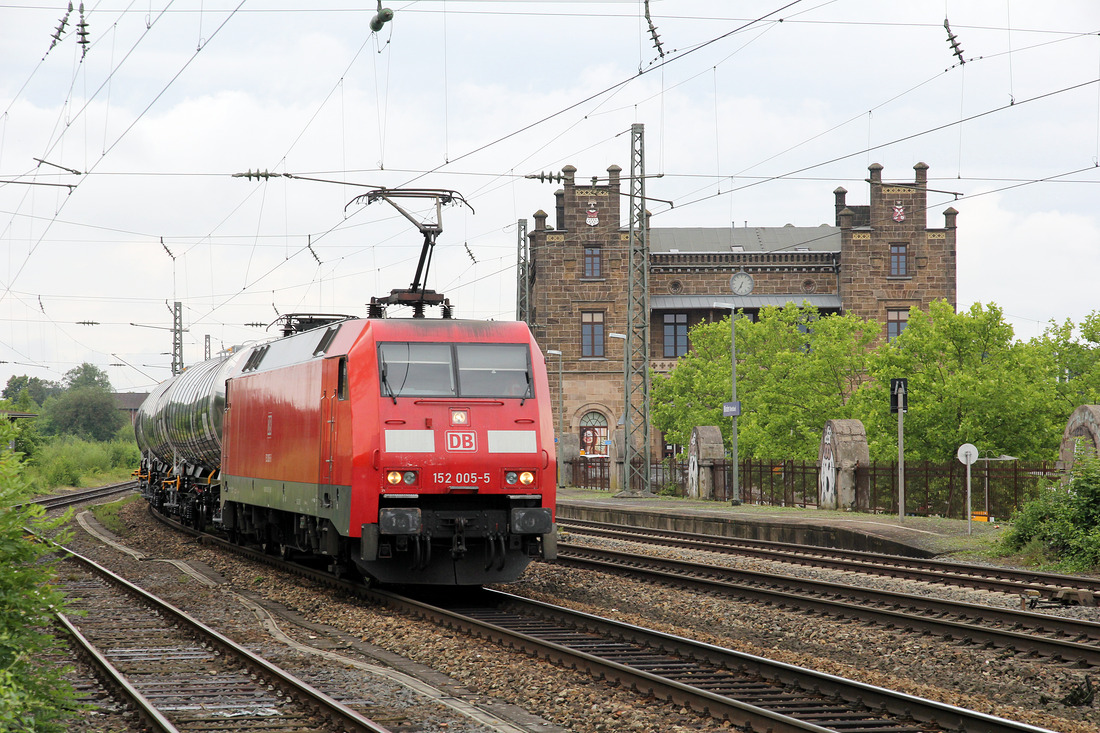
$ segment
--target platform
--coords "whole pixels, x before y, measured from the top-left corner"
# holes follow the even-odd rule
[[[968,535],[968,521],[941,518],[908,516],[902,521],[897,515],[875,514],[786,507],[747,505],[732,506],[728,503],[659,496],[652,498],[617,498],[605,491],[565,488],[558,491],[557,514],[559,521],[571,518],[619,524],[883,553],[922,558],[964,553],[990,546],[1003,530],[1003,525],[995,522],[972,522]]]

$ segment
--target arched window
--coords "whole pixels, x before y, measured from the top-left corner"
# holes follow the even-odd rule
[[[580,420],[580,447],[582,455],[608,455],[608,425],[607,418],[599,412],[592,411],[585,414]]]

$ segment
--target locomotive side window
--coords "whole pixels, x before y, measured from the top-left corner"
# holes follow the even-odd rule
[[[447,344],[412,343],[382,343],[379,352],[380,381],[383,395],[389,397],[416,396],[455,397],[456,393],[451,345]]]
[[[529,398],[533,396],[530,376],[528,347],[524,344],[456,344],[459,392],[464,397],[506,397]]]
[[[337,398],[342,401],[348,399],[348,377],[347,356],[339,357],[337,381]]]

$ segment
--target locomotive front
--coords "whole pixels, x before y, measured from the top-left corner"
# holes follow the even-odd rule
[[[476,584],[515,580],[533,556],[553,557],[555,549],[553,516],[557,483],[551,408],[545,363],[525,324],[460,321],[376,321],[349,355],[350,395],[353,411],[366,406],[365,414],[353,416],[353,431],[362,431],[361,448],[353,459],[353,477],[363,477],[363,491],[352,491],[352,523],[362,538],[354,561],[363,571],[385,582]],[[356,363],[367,364],[367,368],[351,369]]]

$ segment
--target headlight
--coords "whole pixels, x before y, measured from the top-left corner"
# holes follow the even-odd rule
[[[402,476],[403,480],[406,485],[411,485],[417,483],[417,472],[413,471],[405,471]]]
[[[504,476],[506,485],[513,486],[519,484],[526,486],[531,486],[535,480],[534,472],[530,471],[520,471],[510,470],[505,472]]]
[[[391,471],[387,473],[386,479],[389,484],[394,485],[401,483],[402,479],[402,473],[398,471]]]

